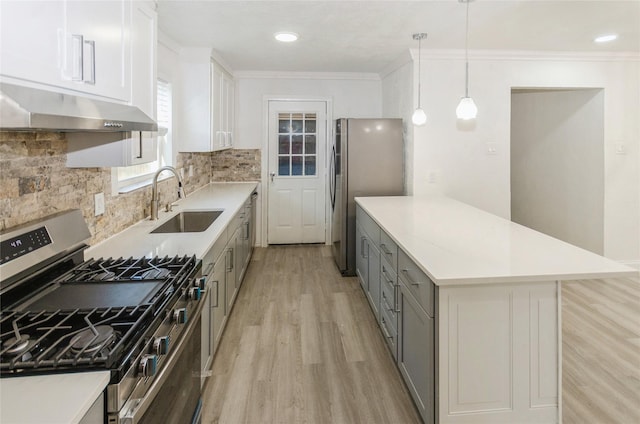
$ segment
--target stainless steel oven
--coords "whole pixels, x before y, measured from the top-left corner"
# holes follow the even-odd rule
[[[84,259],[85,242],[90,233],[79,209],[47,218],[0,234],[0,294],[3,300],[0,315],[0,378],[14,378],[29,375],[90,371],[99,369],[110,370],[111,378],[105,392],[105,422],[110,424],[163,423],[189,424],[199,422],[201,403],[200,395],[201,313],[203,307],[202,294],[201,262],[194,256],[141,258],[112,258]]]

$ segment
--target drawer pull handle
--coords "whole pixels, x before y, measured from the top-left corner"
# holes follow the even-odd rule
[[[392,252],[388,250],[388,249],[384,243],[381,243],[380,247],[384,254],[385,253],[387,255],[392,256]]]
[[[418,286],[422,284],[427,284],[423,282],[414,281],[409,272],[409,269],[402,269],[402,273],[407,277],[411,285]]]
[[[393,278],[392,280],[388,275],[386,271],[386,269],[383,264],[382,268],[382,272],[383,276],[387,282],[388,283],[392,286],[394,286]]]
[[[393,336],[391,335],[390,334],[386,327],[386,322],[383,316],[381,319],[382,327],[384,334],[385,337],[389,339],[393,339]]]

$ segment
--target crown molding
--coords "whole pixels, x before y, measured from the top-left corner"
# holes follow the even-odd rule
[[[293,79],[316,80],[361,80],[380,81],[380,75],[376,73],[335,72],[290,72],[268,71],[237,71],[233,74],[235,79]]]
[[[635,62],[640,61],[640,52],[580,52],[560,51],[556,52],[546,51],[502,50],[469,50],[468,54],[469,60],[523,61],[580,61],[603,62],[619,61],[622,62]],[[464,60],[466,52],[462,49],[453,50],[449,49],[437,50],[433,49],[423,49],[421,53],[421,60]],[[418,56],[417,49],[410,49],[410,56],[413,61],[417,60]]]

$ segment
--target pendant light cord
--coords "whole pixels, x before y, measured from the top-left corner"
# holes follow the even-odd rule
[[[469,22],[469,4],[470,0],[466,0],[466,22],[465,45],[465,97],[468,98],[468,69],[469,65],[468,60],[468,44]]]
[[[418,64],[419,68],[418,77],[419,78],[418,85],[418,107],[420,110],[421,106],[421,43],[422,35],[420,35],[418,39],[419,43],[419,59]]]

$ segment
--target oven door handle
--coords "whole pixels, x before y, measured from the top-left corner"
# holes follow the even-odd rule
[[[205,302],[201,299],[196,310],[195,319],[189,320],[188,327],[183,334],[184,336],[176,347],[171,353],[150,387],[142,398],[130,399],[124,406],[120,415],[120,424],[134,424],[138,423],[150,406],[166,381],[173,367],[182,353],[191,337],[193,337],[194,330],[201,317],[201,313]]]

